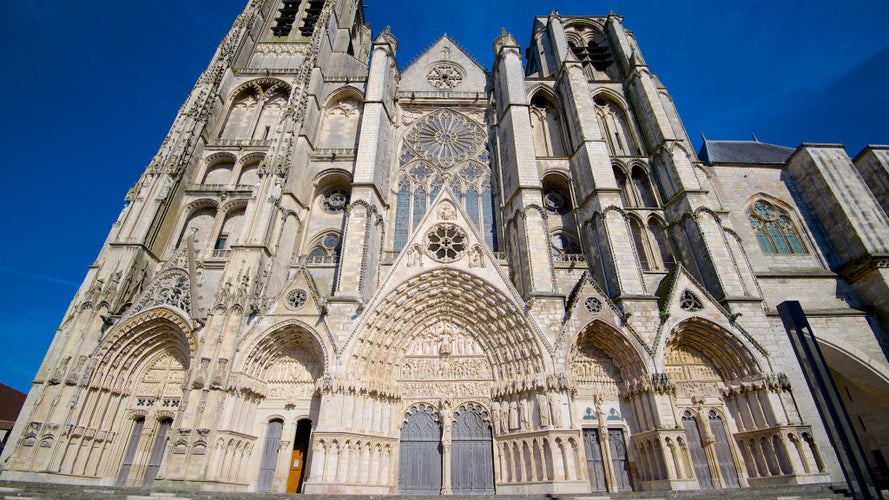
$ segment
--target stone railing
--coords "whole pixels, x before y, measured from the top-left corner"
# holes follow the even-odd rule
[[[212,257],[215,258],[227,258],[231,255],[232,251],[231,249],[214,249],[212,253]]]
[[[307,265],[318,264],[337,264],[339,260],[339,255],[326,255],[324,256],[306,256],[302,258]]]
[[[553,262],[585,262],[585,258],[583,254],[553,254]]]
[[[334,493],[340,490],[340,484],[359,484],[370,493],[379,494],[393,494],[392,485],[397,484],[398,464],[398,439],[355,433],[323,432],[313,431],[312,436],[312,464],[310,475],[306,480],[304,492],[309,493]],[[356,466],[360,462],[364,465]]]
[[[267,147],[271,145],[272,141],[268,139],[219,139],[209,144],[210,147]]]
[[[584,455],[578,431],[540,430],[496,437],[494,441],[495,451],[494,455],[495,467],[501,484],[522,484],[558,481],[587,481]]]
[[[400,91],[396,93],[396,98],[410,100],[414,99],[437,98],[447,98],[472,99],[484,102],[487,98],[485,92],[463,92],[441,91]]]
[[[824,472],[824,464],[820,451],[815,443],[809,426],[782,426],[736,433],[734,437],[745,463],[751,486],[775,484],[785,484],[787,476],[819,474]]]
[[[356,148],[318,148],[313,151],[312,156],[314,158],[328,158],[332,159],[341,158],[354,158],[356,154]]]

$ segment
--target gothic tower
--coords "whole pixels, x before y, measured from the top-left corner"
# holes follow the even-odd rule
[[[127,196],[127,203],[57,332],[4,454],[2,478],[90,484],[164,486],[210,490],[380,494],[563,493],[660,489],[736,488],[839,480],[839,468],[786,337],[768,306],[738,230],[734,229],[707,170],[695,155],[669,94],[649,68],[621,17],[537,17],[526,53],[506,31],[496,38],[490,72],[446,35],[405,67],[398,66],[398,42],[388,28],[373,37],[358,0],[250,0],[183,105],[159,151]],[[849,318],[848,328],[872,332],[867,316]]]

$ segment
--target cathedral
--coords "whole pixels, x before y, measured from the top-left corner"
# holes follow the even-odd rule
[[[162,145],[139,179],[62,321],[0,459],[0,479],[90,485],[164,487],[208,491],[350,494],[526,494],[754,488],[843,481],[842,466],[776,307],[789,299],[802,304],[873,474],[889,477],[889,346],[889,146],[870,146],[851,159],[840,144],[805,144],[795,149],[752,141],[706,141],[696,154],[667,90],[652,71],[620,15],[534,17],[527,49],[508,32],[493,33],[490,70],[445,34],[407,65],[399,64],[396,33],[371,30],[359,0],[250,0],[187,97]]]

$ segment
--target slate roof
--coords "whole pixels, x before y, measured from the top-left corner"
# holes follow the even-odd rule
[[[12,425],[18,416],[21,409],[25,401],[26,395],[18,390],[0,383],[0,430],[6,430],[11,429]]]
[[[790,156],[794,153],[795,149],[789,147],[764,143],[756,141],[723,141],[705,140],[698,154],[699,159],[707,165],[718,163],[763,164],[784,164]]]

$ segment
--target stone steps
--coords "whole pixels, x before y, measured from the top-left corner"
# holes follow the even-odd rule
[[[128,488],[0,481],[0,499],[23,500],[27,498],[57,500],[182,500],[247,499],[255,500],[270,499],[281,500],[287,498],[298,500],[331,500],[345,498],[352,500],[373,500],[380,496],[304,495],[243,492],[229,493],[193,491],[169,491]],[[710,499],[718,496],[722,500],[755,498],[760,499],[793,500],[813,499],[836,500],[851,497],[843,484],[818,484],[810,485],[726,490],[680,491],[652,491],[586,494],[582,495],[524,495],[495,496],[491,495],[466,497],[475,500],[533,499],[544,498],[565,500],[648,499]],[[441,500],[440,496],[399,496],[405,500]]]

